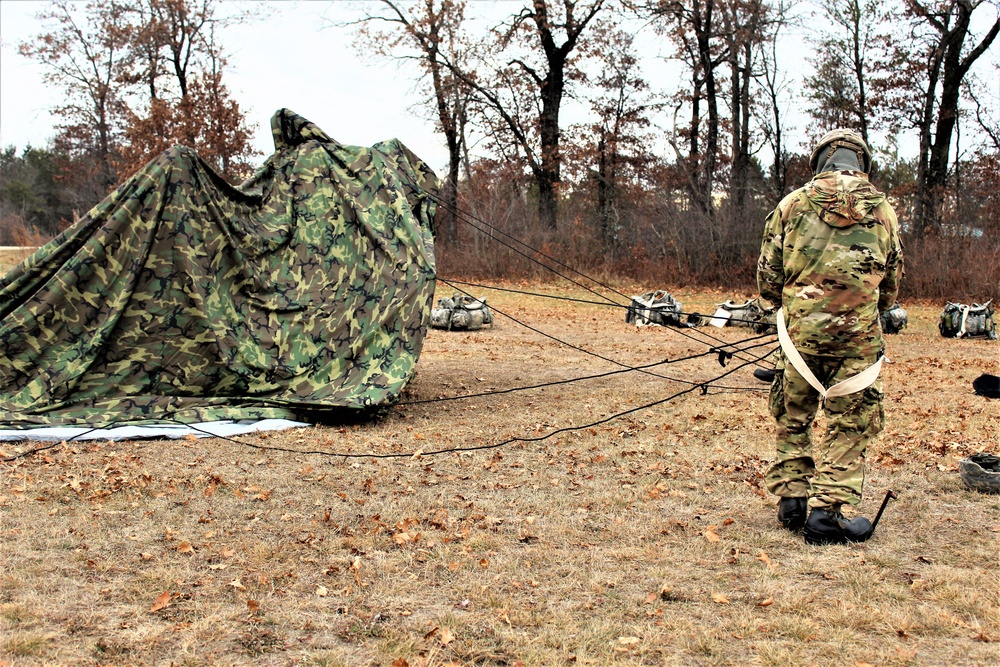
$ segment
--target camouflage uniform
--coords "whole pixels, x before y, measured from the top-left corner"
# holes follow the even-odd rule
[[[876,361],[884,347],[878,314],[894,305],[902,272],[902,254],[896,217],[884,194],[872,187],[863,171],[841,170],[818,173],[808,184],[784,198],[768,218],[758,265],[758,284],[761,296],[783,307],[791,340],[819,381],[826,387],[857,374]],[[864,391],[827,400],[824,408],[828,418],[828,429],[820,444],[811,443],[811,425],[818,408],[818,392],[782,357],[779,361],[770,396],[770,409],[777,422],[777,459],[764,475],[768,490],[782,497],[808,497],[811,508],[836,508],[845,503],[855,505],[860,502],[864,479],[864,454],[868,441],[881,430],[883,422],[882,394],[879,380]]]

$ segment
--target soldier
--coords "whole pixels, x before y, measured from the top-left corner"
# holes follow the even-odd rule
[[[878,314],[894,305],[902,272],[902,253],[896,216],[885,196],[867,181],[872,159],[868,146],[856,132],[839,128],[822,137],[811,156],[812,181],[785,197],[767,219],[757,273],[760,294],[778,307],[778,330],[782,349],[770,395],[770,411],[777,421],[777,457],[765,474],[767,490],[779,496],[778,519],[786,529],[803,531],[807,544],[863,542],[872,535],[871,523],[864,518],[845,519],[840,509],[846,504],[856,506],[861,502],[864,479],[864,456],[868,440],[882,430],[884,416],[881,386],[877,378],[882,363],[883,343]],[[827,430],[820,442],[812,443],[811,425],[821,404],[827,416]]]

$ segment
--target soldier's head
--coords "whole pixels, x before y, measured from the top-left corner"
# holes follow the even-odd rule
[[[853,170],[868,173],[871,168],[871,153],[865,142],[857,132],[849,129],[836,129],[824,135],[817,144],[810,158],[810,167],[814,175],[824,171],[839,170]]]

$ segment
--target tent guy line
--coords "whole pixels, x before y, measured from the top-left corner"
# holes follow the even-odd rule
[[[492,307],[493,311],[510,319],[517,324],[558,343],[607,362],[612,363],[629,370],[636,370],[655,377],[685,384],[697,386],[702,383],[667,376],[640,369],[602,355],[573,344],[531,326],[504,312]],[[704,356],[714,354],[724,354],[732,357],[743,350],[735,349],[732,353],[712,345],[707,351],[694,356]],[[474,296],[444,279],[438,280],[469,296]],[[772,338],[768,333],[761,336],[752,337],[738,342],[751,342],[763,337]],[[774,343],[772,339],[763,344]],[[748,363],[756,363],[758,360],[752,360]],[[722,387],[726,389],[734,389],[734,387]],[[724,343],[723,347],[731,345]],[[695,341],[704,344],[704,341]],[[748,349],[760,346],[756,345]],[[774,347],[772,352],[778,348]]]
[[[494,233],[510,238],[534,253],[551,261],[592,282],[598,286],[610,291],[626,299],[632,299],[613,287],[602,282],[560,261],[520,240],[486,221],[456,206],[451,206],[439,197],[429,192],[424,192],[425,196],[432,199],[455,216],[457,220],[461,221],[480,232],[487,233],[487,229],[483,229],[479,224],[486,226],[491,239],[509,248],[518,254],[574,284],[606,300],[611,305],[622,307],[620,303],[571,278],[567,277],[551,266],[534,256],[525,253],[496,237]],[[684,330],[669,328],[673,332],[702,344],[709,344],[705,338],[716,343],[725,343],[722,339],[705,332],[693,329],[702,339]]]
[[[630,297],[592,277],[532,246],[477,216],[460,208],[456,205],[453,206],[433,193],[427,192],[426,196],[451,213],[459,220],[480,232],[486,233],[486,230],[476,225],[485,225],[489,231],[489,237],[508,248],[554,273],[615,305],[621,305],[609,297],[564,275],[554,268],[540,261],[536,256],[540,256],[573,273],[592,282],[596,285],[628,300]],[[525,248],[534,255],[529,255],[496,237],[496,235],[503,236]]]
[[[361,453],[347,452],[333,452],[321,450],[303,450],[258,444],[212,433],[196,427],[191,427],[203,433],[240,445],[264,451],[274,451],[304,455],[314,455],[332,458],[357,459],[375,459],[416,458],[446,454],[496,449],[519,442],[526,443],[540,442],[560,434],[592,428],[631,414],[661,405],[699,389],[706,396],[713,383],[771,354],[774,350],[769,350],[766,354],[749,361],[734,366],[712,379],[680,390],[664,398],[619,412],[583,425],[562,427],[547,434],[535,437],[513,437],[499,442],[472,446],[448,448],[428,451],[417,450],[413,451],[381,454],[370,452]],[[81,434],[71,439],[36,448],[2,459],[3,462],[9,462],[60,446],[79,438]],[[161,421],[184,423],[165,416]],[[115,422],[108,426],[96,427],[90,431],[109,427],[122,422]]]
[[[449,279],[437,278],[450,285],[462,285],[484,289],[562,301],[623,309],[627,309],[631,306],[619,304],[572,297],[554,295],[500,287],[492,285]],[[707,319],[712,319],[714,315],[691,311],[680,310],[675,312],[679,316],[692,316]],[[751,320],[734,317],[729,317],[727,321],[741,323],[749,325],[757,324],[759,320]],[[750,339],[745,339],[737,342],[744,342]],[[772,337],[772,334],[765,334]]]

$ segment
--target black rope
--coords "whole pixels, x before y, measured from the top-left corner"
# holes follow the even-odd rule
[[[661,399],[616,413],[604,418],[583,425],[564,427],[541,436],[533,437],[513,437],[499,442],[473,446],[446,448],[437,450],[379,454],[371,453],[332,452],[320,450],[302,450],[273,446],[261,445],[239,440],[225,436],[218,436],[197,427],[188,426],[205,434],[259,450],[276,451],[301,455],[316,455],[334,458],[362,458],[381,459],[422,457],[453,453],[478,451],[495,449],[518,442],[530,443],[543,441],[559,434],[592,428],[627,415],[661,405],[699,389],[706,395],[710,384],[753,363],[749,361],[736,366],[708,381],[696,384]],[[767,356],[763,355],[758,360]]]
[[[703,357],[715,354],[714,349],[704,352],[633,367],[626,366],[622,368],[602,373],[547,382],[538,384],[446,397],[438,397],[431,399],[421,399],[396,402],[393,406],[406,406],[485,397],[562,385],[577,382],[603,378],[635,371],[640,371],[662,365],[671,364]],[[717,389],[762,391],[755,387],[717,387]],[[762,344],[743,349],[743,351],[763,346],[766,342]],[[675,382],[684,382],[679,380],[671,380]]]
[[[12,462],[20,458],[22,458],[55,448],[66,443],[75,441],[95,431],[112,428],[123,423],[119,420],[103,426],[94,427],[73,436],[68,439],[61,439],[56,441],[51,444],[16,454],[13,456],[1,459],[2,462]],[[16,441],[22,443],[24,439]]]
[[[319,450],[298,450],[287,448],[260,445],[217,434],[188,423],[169,417],[164,417],[162,421],[179,424],[202,434],[260,450],[277,451],[307,455],[312,454],[334,457],[357,458],[409,458],[417,454],[428,456],[454,452],[494,449],[515,442],[534,442],[544,440],[559,433],[584,429],[599,425],[628,414],[659,405],[701,388],[703,395],[707,395],[710,389],[756,391],[758,388],[713,386],[715,382],[774,353],[773,349],[749,361],[745,362],[709,380],[698,383],[686,382],[691,386],[666,398],[617,413],[601,420],[577,427],[566,427],[537,438],[512,438],[499,443],[479,446],[452,448],[427,452],[415,452],[400,454],[370,454],[332,453]],[[400,402],[393,406],[408,406],[452,400],[475,398],[558,385],[578,381],[605,377],[663,364],[678,362],[713,354],[709,351],[688,357],[656,362],[643,367],[625,368],[601,374],[551,382],[536,385],[461,396]],[[34,448],[0,460],[4,462],[10,462],[67,444],[95,431],[112,428],[124,422],[116,421],[107,425],[95,427],[73,436],[42,447]],[[674,380],[680,384],[686,381]]]
[[[583,353],[624,368],[633,368],[626,364],[573,344],[533,327],[502,311],[491,307],[494,312],[501,314],[518,324],[544,337]],[[690,385],[699,385],[700,383],[668,376],[645,370],[639,372],[659,378]],[[444,279],[438,279],[466,295],[471,296],[471,294]],[[703,354],[713,354],[719,351],[715,348],[711,348]],[[749,363],[756,363],[756,359]],[[733,389],[733,387],[724,387],[728,389]]]
[[[493,233],[498,233],[525,247],[533,253],[546,258],[603,288],[631,301],[631,297],[566,264],[535,248],[476,216],[455,206],[451,206],[446,202],[433,194],[426,193],[454,215],[456,219],[485,234],[488,232],[470,220],[474,220],[489,228],[489,237],[514,251],[518,254],[578,286],[606,300],[610,303],[620,306],[617,302],[583,284],[564,275],[535,257],[518,250],[509,244],[495,237]],[[723,343],[723,340],[705,332],[696,330],[670,329],[678,334],[701,344],[707,344],[704,339],[700,339],[687,331],[693,331],[716,343]]]
[[[563,267],[601,287],[631,302],[632,297],[597,279],[533,247],[511,234],[465,210],[450,204],[434,194],[427,193],[429,197],[437,201],[439,205],[454,215],[456,220],[460,220],[474,229],[485,234],[488,232],[475,223],[484,225],[489,228],[489,237],[527,259],[598,296],[621,308],[629,307],[618,303],[580,283],[560,273],[534,256],[521,252],[509,244],[496,238],[493,233],[500,234],[525,247],[535,255],[539,255]],[[699,332],[718,343],[723,341],[705,332]],[[705,341],[696,341],[702,343]]]
[[[490,238],[520,255],[573,284],[599,297],[603,298],[608,305],[622,306],[619,303],[584,284],[564,274],[533,256],[516,248],[512,245],[490,234]],[[473,223],[463,219],[457,214],[461,211],[455,210],[456,218],[461,220],[473,228],[487,235],[487,231]],[[523,245],[533,252],[548,257],[547,255],[519,241]],[[573,269],[573,271],[602,286],[599,282]],[[491,231],[497,229],[490,226]]]
[[[624,309],[630,309],[632,305],[628,305],[556,295],[506,288],[493,285],[463,281],[452,278],[448,280],[449,284],[454,284],[522,295],[563,301]],[[695,311],[682,311],[668,311],[679,316],[696,317],[710,320],[715,318],[714,314],[709,315]],[[760,324],[760,320],[751,320],[729,317],[727,321],[753,325]],[[716,342],[722,342],[721,338]]]
[[[626,299],[631,298],[613,287],[608,285],[547,254],[541,250],[533,247],[510,234],[473,214],[450,204],[444,200],[431,193],[426,193],[429,197],[435,200],[458,219],[481,232],[486,233],[484,229],[478,227],[476,223],[484,225],[491,231],[490,237],[532,261],[561,276],[559,272],[534,257],[519,251],[508,244],[495,238],[492,233],[499,234],[522,246],[534,254],[542,257],[593,283]],[[612,299],[570,279],[565,278],[612,303],[616,303]]]

